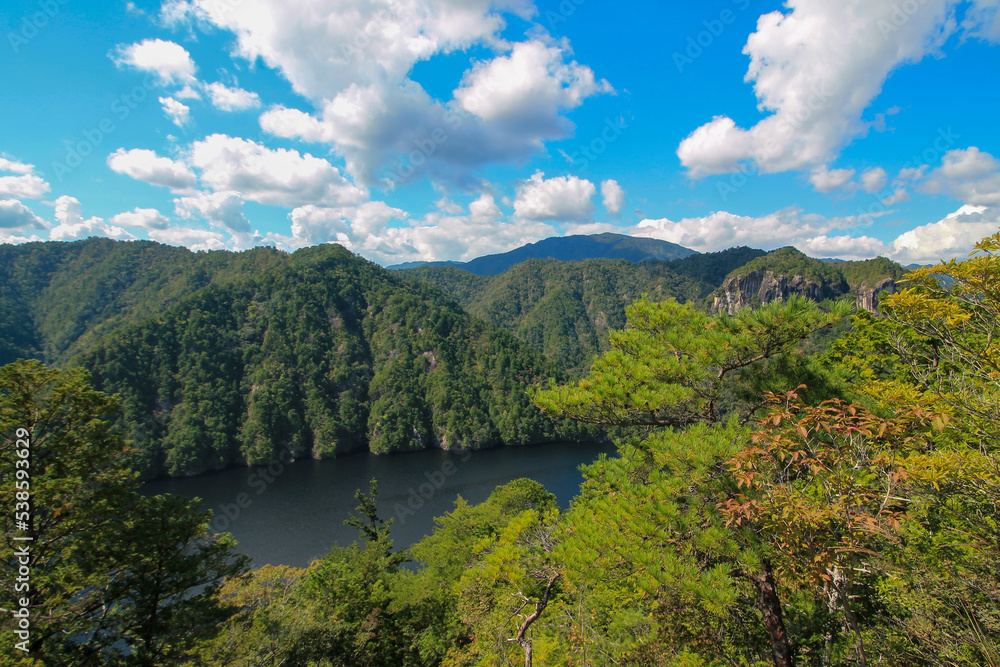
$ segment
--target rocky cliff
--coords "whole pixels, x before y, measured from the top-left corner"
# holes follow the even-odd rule
[[[773,301],[786,299],[794,293],[818,302],[828,299],[836,299],[852,293],[856,296],[856,308],[875,312],[879,303],[879,295],[883,292],[892,293],[896,292],[896,280],[891,277],[885,277],[871,286],[866,283],[850,286],[845,280],[816,282],[799,275],[776,274],[773,270],[759,269],[746,274],[728,278],[713,296],[712,313],[725,311],[732,315],[744,307],[767,304]]]
[[[856,305],[857,309],[875,313],[880,301],[879,296],[884,292],[890,294],[896,293],[897,284],[894,278],[890,277],[886,277],[870,287],[864,282],[854,290],[857,295]]]
[[[848,292],[849,288],[846,282],[817,282],[798,275],[788,276],[766,269],[759,269],[746,274],[728,278],[714,295],[714,302],[711,308],[712,313],[724,311],[733,314],[744,307],[769,303],[776,300],[783,300],[796,293],[816,302],[826,299],[840,297]]]

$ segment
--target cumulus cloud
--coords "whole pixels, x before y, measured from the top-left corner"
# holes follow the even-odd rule
[[[119,46],[113,58],[116,64],[155,74],[163,84],[180,83],[190,83],[195,81],[196,67],[188,51],[178,44],[160,39],[148,39],[126,46]]]
[[[845,230],[857,227],[860,221],[858,217],[828,218],[814,214],[807,214],[795,206],[761,217],[742,216],[723,211],[704,216],[673,221],[667,218],[642,220],[635,228],[631,235],[663,239],[702,252],[716,251],[743,245],[771,250],[788,245],[801,247],[811,240],[821,236],[830,236],[832,232]]]
[[[400,209],[391,207],[382,202],[372,201],[359,206],[343,207],[321,207],[309,205],[294,209],[290,215],[295,246],[304,246],[330,242],[340,242],[346,245],[364,244],[371,237],[378,237],[384,232],[389,222],[393,219],[402,220],[408,214]]]
[[[6,197],[32,199],[36,199],[41,198],[44,194],[50,190],[50,185],[43,179],[33,174],[26,174],[18,176],[0,176],[0,197]]]
[[[136,207],[133,211],[120,213],[111,218],[111,222],[116,225],[127,227],[141,228],[151,230],[164,230],[169,226],[169,222],[167,218],[161,214],[158,210],[150,208],[142,208]]]
[[[889,244],[889,257],[905,265],[911,263],[927,264],[955,258],[963,258],[971,252],[975,243],[981,239],[997,232],[1000,227],[1000,208],[994,207],[965,205],[939,222],[923,225],[902,234]]]
[[[561,113],[578,106],[585,98],[612,90],[587,67],[568,60],[568,44],[555,42],[536,31],[524,42],[510,42],[500,37],[506,12],[528,19],[536,11],[530,0],[429,0],[417,1],[360,0],[349,4],[310,0],[289,4],[274,0],[243,0],[238,12],[214,0],[175,0],[166,4],[163,15],[169,23],[192,22],[222,28],[236,35],[236,52],[251,62],[259,59],[282,74],[297,92],[313,102],[313,111],[276,107],[261,115],[261,128],[278,136],[332,144],[344,157],[355,182],[396,184],[426,173],[474,187],[470,171],[489,163],[522,160],[541,150],[544,141],[567,136],[573,127]],[[498,55],[470,66],[451,98],[436,99],[410,76],[416,63],[467,49],[482,45]]]
[[[350,207],[327,207],[303,206],[291,212],[292,236],[269,235],[267,240],[284,249],[291,250],[316,243],[335,242],[385,265],[421,260],[459,259],[466,260],[493,253],[503,252],[557,234],[557,230],[550,225],[523,220],[511,221],[506,219],[492,195],[484,192],[465,209],[446,204],[442,199],[443,210],[412,221],[406,212],[377,201]],[[405,220],[411,224],[404,226],[399,223]]]
[[[354,185],[326,160],[289,149],[270,149],[256,142],[220,134],[214,134],[192,145],[189,158],[190,164],[201,171],[201,182],[216,191],[239,191],[246,199],[265,204],[296,206],[308,204],[323,205],[344,205],[360,203],[367,198],[367,192]]]
[[[809,179],[815,190],[825,193],[843,189],[849,184],[856,172],[852,169],[839,169],[829,170],[824,164],[818,168],[814,169]]]
[[[198,217],[204,218],[214,224],[236,234],[249,234],[251,230],[250,224],[244,216],[243,209],[244,200],[240,193],[231,191],[203,192],[175,199],[175,212],[179,217],[187,219]]]
[[[615,179],[609,179],[601,182],[601,189],[602,199],[605,209],[612,215],[619,215],[624,204],[625,192]]]
[[[942,161],[942,165],[929,174],[922,188],[926,193],[951,195],[967,204],[991,206],[1000,206],[1000,160],[976,147],[953,150],[946,153]]]
[[[41,242],[45,240],[37,235],[33,234],[26,236],[23,234],[10,234],[2,232],[2,226],[0,226],[0,244],[10,244],[14,245],[23,243],[36,242]]]
[[[842,2],[819,2],[815,0],[789,0],[787,12],[776,11],[759,17],[756,33],[751,34],[744,49],[751,61],[745,80],[752,82],[760,110],[770,114],[748,130],[740,127],[728,116],[719,116],[697,129],[681,142],[677,153],[692,177],[737,171],[741,162],[753,160],[763,173],[810,168],[827,163],[843,146],[869,129],[861,115],[880,91],[889,73],[901,65],[920,61],[926,54],[936,52],[956,27],[949,19],[959,0],[923,0],[912,7],[890,0],[846,0]],[[979,0],[972,5],[981,6],[994,0]]]
[[[38,199],[51,189],[48,182],[33,173],[34,165],[24,163],[0,157],[0,172],[8,172],[19,175],[14,176],[6,175],[0,177],[0,197],[8,197],[14,199]]]
[[[236,87],[231,88],[217,82],[206,85],[206,90],[209,94],[212,105],[217,109],[228,112],[235,111],[241,111],[260,107],[259,94]]]
[[[609,93],[614,91],[607,81],[597,81],[592,70],[575,62],[565,63],[565,47],[556,46],[537,39],[515,44],[510,54],[477,64],[464,75],[461,86],[453,94],[461,107],[487,121],[515,125],[557,135],[563,128],[559,111],[578,107],[584,99],[599,93]]]
[[[134,179],[176,190],[182,190],[192,187],[196,181],[196,175],[184,164],[166,157],[158,156],[153,150],[139,149],[126,150],[121,148],[109,156],[107,162],[109,166],[113,171],[127,175]]]
[[[593,216],[594,206],[591,198],[597,193],[594,184],[588,180],[572,176],[565,176],[545,179],[543,173],[539,171],[517,188],[517,195],[514,205],[515,214],[520,218],[537,221],[558,221],[580,222],[587,221]]]
[[[862,187],[866,193],[872,194],[881,190],[886,186],[887,180],[887,174],[884,169],[880,167],[871,168],[862,173],[861,178]]]
[[[32,228],[41,229],[45,227],[44,221],[33,213],[32,211],[19,201],[15,199],[2,199],[0,202],[0,229]]]
[[[55,215],[58,225],[49,230],[49,239],[55,241],[69,241],[83,239],[94,236],[103,237],[119,240],[135,240],[135,236],[118,226],[109,224],[99,217],[83,218],[81,204],[76,198],[64,195],[59,197],[54,203]]]
[[[194,251],[221,250],[228,248],[223,233],[204,229],[185,227],[170,227],[162,230],[154,230],[149,232],[149,237],[158,242],[170,245],[186,247]]]
[[[251,62],[259,59],[285,76],[297,92],[312,99],[330,99],[352,84],[364,84],[379,79],[402,81],[415,64],[440,53],[451,53],[478,44],[497,45],[500,41],[498,34],[505,24],[500,12],[511,11],[528,18],[534,11],[530,0],[471,0],[461,3],[450,0],[391,2],[384,0],[361,0],[348,4],[314,0],[286,3],[275,0],[243,0],[236,12],[230,5],[212,0],[172,0],[164,4],[163,17],[174,25],[187,21],[203,22],[232,32],[236,37],[236,52]]]
[[[23,174],[28,174],[32,172],[34,168],[34,165],[23,163],[5,158],[0,157],[0,171]]]
[[[190,108],[181,102],[171,97],[159,97],[158,99],[165,113],[176,126],[182,127],[190,121]]]

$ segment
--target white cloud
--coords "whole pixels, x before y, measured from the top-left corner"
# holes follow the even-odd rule
[[[241,111],[261,106],[258,94],[239,88],[230,88],[221,83],[217,82],[206,85],[206,89],[209,94],[212,105],[217,109],[224,111]]]
[[[42,242],[46,240],[34,234],[27,236],[21,234],[8,234],[0,231],[0,244],[10,244],[14,245],[23,243],[36,242]]]
[[[472,222],[483,224],[493,222],[501,218],[502,213],[493,196],[484,192],[479,198],[469,204],[469,217]]]
[[[192,166],[201,170],[201,182],[216,191],[239,191],[246,199],[265,204],[296,206],[308,204],[321,205],[346,205],[359,203],[367,198],[367,192],[355,186],[326,160],[288,149],[270,149],[256,142],[220,134],[214,134],[191,146],[189,161]]]
[[[24,174],[29,174],[33,171],[34,167],[33,165],[19,162],[0,157],[0,171]]]
[[[624,204],[625,192],[620,186],[616,180],[610,179],[601,182],[601,191],[603,203],[607,211],[612,215],[618,215]]]
[[[795,246],[804,253],[812,257],[851,260],[867,259],[886,254],[886,247],[882,241],[868,236],[854,237],[846,235],[831,236],[822,235],[810,239],[798,242]]]
[[[176,126],[182,127],[190,121],[190,107],[171,97],[159,97],[158,99],[165,113]]]
[[[963,26],[971,36],[990,42],[1000,42],[1000,0],[977,0],[968,8],[966,16],[963,22]]]
[[[359,206],[343,207],[320,207],[309,205],[294,209],[290,214],[294,244],[300,247],[304,246],[330,242],[340,242],[346,245],[362,244],[368,241],[370,237],[379,237],[384,233],[389,222],[393,219],[402,220],[408,214],[400,209],[391,207],[382,202],[367,202]]]
[[[134,179],[176,190],[182,190],[192,187],[196,181],[196,175],[184,164],[166,157],[158,156],[153,150],[139,149],[126,150],[121,148],[109,156],[107,162],[109,166],[113,171],[127,175]]]
[[[0,197],[6,197],[32,199],[36,199],[41,198],[44,194],[50,190],[50,185],[43,179],[33,174],[25,174],[18,176],[4,176],[0,177]]]
[[[539,171],[517,188],[517,196],[514,204],[515,214],[524,219],[539,221],[555,221],[584,222],[592,217],[595,208],[591,199],[596,193],[595,185],[588,180],[572,176],[567,176],[545,179],[543,173]]]
[[[259,59],[285,76],[297,92],[315,100],[329,100],[353,84],[366,84],[376,80],[403,81],[416,63],[440,53],[451,53],[478,44],[495,45],[499,43],[498,33],[505,25],[500,12],[509,10],[528,18],[534,10],[529,0],[491,2],[487,0],[427,0],[423,2],[389,2],[385,0],[360,0],[350,3],[332,3],[325,0],[302,0],[293,4],[274,0],[242,0],[238,8],[216,0],[173,0],[164,4],[163,16],[173,24],[192,19],[226,29],[236,35],[236,52],[251,62]]]
[[[531,127],[537,132],[556,134],[562,131],[560,110],[577,108],[586,98],[596,94],[614,92],[607,80],[596,81],[592,70],[575,62],[565,63],[565,48],[548,44],[538,39],[515,44],[510,54],[477,64],[464,75],[461,85],[453,94],[462,108],[488,121]]]
[[[51,189],[48,182],[33,173],[34,165],[19,162],[0,157],[0,172],[12,172],[18,176],[0,176],[0,197],[6,197],[20,199],[38,199]]]
[[[994,207],[965,205],[939,222],[923,225],[902,234],[889,245],[889,257],[905,265],[911,263],[927,264],[955,258],[964,258],[972,251],[974,244],[981,239],[997,232],[1000,227],[1000,208]]]
[[[173,97],[177,99],[194,99],[199,100],[201,99],[201,95],[196,88],[194,88],[191,84],[187,84],[180,90],[173,93]]]
[[[114,57],[115,64],[129,66],[139,70],[156,74],[162,84],[179,83],[192,83],[195,79],[196,67],[188,51],[178,44],[160,39],[148,39],[126,46],[119,46]]]
[[[382,182],[389,187],[426,174],[475,188],[472,170],[496,162],[520,161],[541,150],[546,140],[566,137],[573,127],[560,113],[578,106],[586,97],[612,90],[587,67],[567,61],[568,45],[542,37],[537,29],[525,42],[510,42],[500,37],[506,11],[528,19],[536,11],[531,0],[427,0],[421,1],[358,0],[348,3],[308,0],[289,4],[275,0],[242,0],[238,11],[218,0],[173,0],[164,7],[164,19],[170,23],[190,22],[220,27],[236,35],[236,52],[253,63],[259,59],[282,74],[297,92],[312,101],[315,111],[273,107],[260,117],[261,128],[278,136],[334,145],[356,182],[370,185]],[[436,99],[410,77],[416,63],[478,46],[490,49],[498,55],[470,68],[451,99]]]
[[[892,194],[882,199],[881,203],[886,206],[891,206],[897,203],[909,200],[909,194],[905,188],[898,187],[894,190]]]
[[[409,226],[393,225],[391,221],[409,220],[407,213],[380,202],[370,202],[356,207],[327,207],[305,206],[292,211],[292,236],[269,235],[268,240],[283,249],[290,250],[317,243],[336,242],[375,261],[388,265],[410,261],[450,259],[468,260],[484,255],[506,251],[557,234],[557,230],[550,225],[523,220],[507,221],[492,195],[485,192],[469,204],[467,213],[450,205],[443,206],[452,213],[435,212],[413,221]]]
[[[103,237],[119,240],[135,240],[135,236],[118,226],[107,224],[102,218],[94,217],[85,220],[82,216],[82,206],[76,198],[64,195],[59,197],[54,203],[55,211],[54,215],[59,224],[49,231],[49,239],[53,241],[69,241],[83,239],[94,236]]]
[[[880,167],[871,168],[862,173],[861,177],[862,187],[866,193],[873,194],[881,190],[886,186],[887,180],[887,174],[884,169]]]
[[[753,84],[760,110],[771,114],[749,129],[738,128],[732,118],[721,116],[695,130],[680,144],[677,153],[693,178],[736,171],[742,161],[754,160],[762,173],[808,168],[827,163],[846,144],[869,129],[861,115],[876,96],[890,72],[902,64],[916,62],[939,48],[955,28],[949,20],[951,9],[959,0],[922,0],[907,14],[895,0],[844,0],[840,2],[822,2],[818,0],[789,0],[787,13],[777,11],[761,16],[755,33],[751,34],[743,51],[752,59],[745,79]]]
[[[180,227],[172,227],[162,230],[154,230],[149,232],[149,237],[158,242],[170,245],[186,247],[193,251],[222,250],[227,248],[225,237],[222,233],[203,229]]]
[[[243,213],[243,206],[244,200],[240,193],[231,191],[204,192],[178,198],[174,200],[176,213],[180,218],[190,219],[196,217],[201,217],[231,232],[238,234],[249,234],[251,230],[250,225]]]
[[[156,209],[148,208],[140,208],[136,207],[133,211],[120,213],[111,218],[111,222],[117,225],[127,227],[134,227],[152,230],[161,230],[166,229],[169,225],[169,220]]]
[[[921,189],[928,193],[951,195],[967,204],[991,206],[1000,206],[1000,160],[976,147],[952,150],[946,153],[942,161],[942,166],[932,171]]]
[[[711,252],[744,245],[768,250],[790,245],[801,247],[820,236],[828,236],[834,231],[850,229],[859,226],[859,217],[829,218],[814,214],[806,214],[794,206],[762,217],[742,216],[723,211],[696,218],[686,218],[675,222],[667,218],[642,220],[630,233],[635,236],[657,238],[681,245],[702,252]]]
[[[815,190],[825,193],[843,189],[849,184],[856,172],[852,169],[838,169],[830,170],[824,165],[814,169],[809,179]]]
[[[29,227],[38,229],[42,229],[46,226],[43,220],[37,216],[28,208],[23,204],[15,199],[4,199],[0,201],[0,229],[12,229]]]

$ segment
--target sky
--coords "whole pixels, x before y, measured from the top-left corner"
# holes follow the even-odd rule
[[[768,250],[791,245],[813,257],[849,259],[885,256],[908,265],[966,256],[976,241],[1000,229],[1000,0],[703,0],[698,2],[566,0],[135,0],[5,0],[0,13],[0,242],[69,241],[93,236],[153,240],[199,251],[274,246],[287,251],[332,241],[384,266],[419,260],[467,260],[554,236],[611,232],[662,239],[705,253],[742,245]]]

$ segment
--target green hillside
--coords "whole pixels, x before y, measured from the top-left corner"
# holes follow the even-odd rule
[[[653,301],[673,297],[683,301],[700,301],[710,294],[733,269],[765,253],[747,248],[735,248],[723,252],[694,255],[679,260],[636,263],[623,260],[596,259],[574,262],[535,259],[524,262],[497,276],[481,277],[455,267],[423,267],[398,272],[409,279],[430,282],[444,290],[471,313],[490,324],[510,331],[574,374],[582,374],[595,356],[608,348],[608,332],[625,327],[625,308],[641,295],[648,294]]]
[[[529,403],[526,387],[562,374],[539,353],[509,334],[479,322],[435,288],[407,282],[337,246],[318,246],[289,255],[272,250],[198,253],[147,243],[121,243],[93,240],[68,244],[34,244],[5,248],[4,333],[26,332],[4,337],[6,356],[36,356],[54,364],[87,366],[101,390],[120,393],[124,403],[123,426],[136,449],[136,466],[143,475],[198,473],[236,463],[265,463],[287,451],[294,456],[329,456],[366,447],[378,453],[434,447],[483,447],[585,437],[585,430],[549,420]]]

